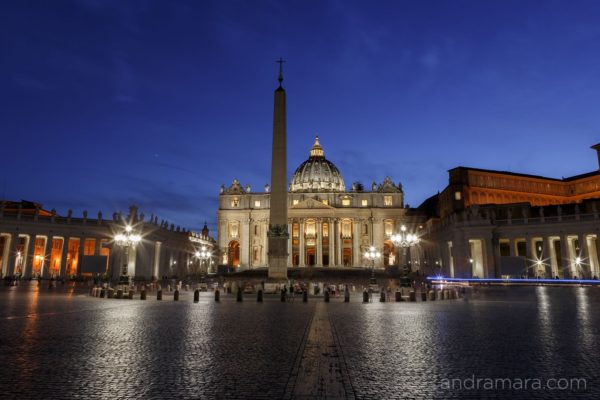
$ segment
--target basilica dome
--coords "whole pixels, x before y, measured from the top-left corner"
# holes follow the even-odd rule
[[[340,172],[336,166],[325,158],[323,149],[320,144],[317,136],[315,142],[310,152],[310,157],[297,168],[292,177],[290,183],[290,192],[345,192],[345,185]]]

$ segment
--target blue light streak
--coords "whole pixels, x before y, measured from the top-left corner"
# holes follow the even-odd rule
[[[546,279],[524,278],[449,278],[441,276],[428,276],[426,279],[433,282],[443,281],[444,282],[458,282],[481,283],[538,283],[561,284],[567,283],[570,284],[600,284],[600,280],[588,279]]]

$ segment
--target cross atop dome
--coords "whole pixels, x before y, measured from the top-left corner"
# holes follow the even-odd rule
[[[315,141],[310,151],[310,157],[324,157],[324,151],[319,142],[319,140],[318,136],[316,136]]]

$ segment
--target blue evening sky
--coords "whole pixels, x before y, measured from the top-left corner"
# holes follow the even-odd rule
[[[259,191],[270,178],[273,92],[277,85],[277,57],[284,56],[288,112],[288,174],[306,158],[317,133],[328,158],[340,168],[348,188],[353,181],[380,182],[387,176],[403,184],[407,202],[414,207],[447,185],[447,170],[460,165],[561,178],[597,169],[596,155],[588,147],[600,141],[600,1],[242,1],[58,0],[54,1],[7,1],[0,3],[0,171],[1,198],[34,200],[65,214],[69,207],[78,215],[87,208],[93,216],[100,208],[106,216],[135,202],[144,212],[196,230],[207,220],[214,234],[219,187],[235,178]]]

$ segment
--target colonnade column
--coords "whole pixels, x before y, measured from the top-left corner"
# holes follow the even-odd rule
[[[46,279],[49,278],[49,270],[51,266],[51,259],[52,249],[53,237],[50,233],[46,237],[42,254],[43,260],[41,264],[41,271],[40,271],[42,278]]]
[[[17,259],[17,248],[19,240],[19,233],[15,233],[11,235],[10,244],[10,248],[9,252],[8,257],[7,275],[15,275],[15,267]]]
[[[99,256],[101,252],[102,244],[102,239],[98,237],[96,238],[95,239],[95,244],[94,255]]]
[[[63,239],[63,245],[61,259],[59,270],[59,275],[61,278],[65,278],[66,276],[67,259],[69,242],[69,238],[70,237],[66,236]]]
[[[80,239],[78,255],[77,266],[77,271],[74,273],[79,274],[81,270],[83,257],[84,256],[85,242],[86,239],[83,235]]]
[[[485,256],[486,260],[484,273],[486,278],[492,277],[492,278],[496,277],[496,271],[497,269],[496,264],[496,260],[500,257],[499,247],[494,237],[486,238],[484,246],[485,248]]]
[[[587,247],[587,235],[580,233],[577,238],[579,245],[579,254],[575,254],[575,257],[580,257],[580,265],[576,267],[580,270],[577,273],[578,277],[585,278],[591,278],[591,272],[590,253]]]
[[[329,218],[328,223],[328,230],[329,252],[329,262],[328,266],[330,266],[330,267],[335,265],[335,248],[334,246],[336,234],[335,236],[335,221],[333,218]]]
[[[299,223],[299,266],[304,268],[305,264],[305,238],[304,225],[304,221],[302,218]]]
[[[596,234],[595,240],[596,260],[596,268],[594,272],[593,273],[596,277],[600,277],[600,234]]]
[[[28,239],[26,247],[24,251],[25,258],[23,264],[24,265],[23,270],[23,276],[30,277],[32,274],[33,263],[35,248],[36,234],[31,234]]]
[[[532,247],[533,243],[532,244],[532,239],[529,235],[525,235],[526,251],[526,258],[525,262],[527,270],[527,276],[529,277],[533,277],[537,276],[537,270],[535,265],[532,261],[533,257]]]
[[[317,218],[316,221],[317,226],[316,235],[316,266],[321,267],[323,266],[323,262],[322,235],[322,227],[323,219],[321,218]]]
[[[572,277],[571,270],[571,262],[568,250],[568,236],[563,234],[560,238],[560,246],[561,260],[559,260],[559,265],[563,270],[563,276],[565,279],[569,279]]]
[[[542,263],[543,263],[545,270],[545,277],[548,278],[552,278],[554,277],[552,269],[552,265],[549,258],[549,238],[545,237],[542,237],[541,244],[542,242],[541,249],[541,253],[540,258]]]

